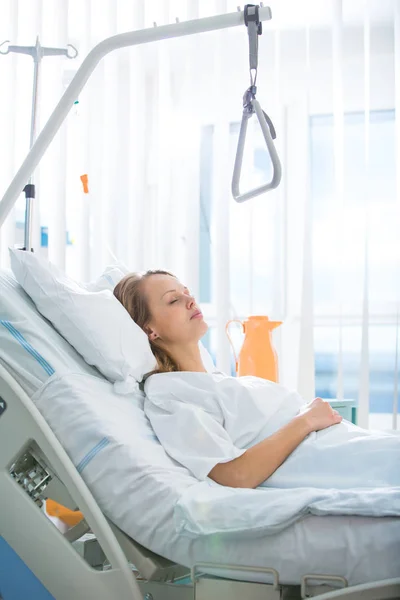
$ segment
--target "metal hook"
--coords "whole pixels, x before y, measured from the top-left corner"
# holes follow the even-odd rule
[[[9,49],[8,46],[6,51],[0,50],[0,54],[1,54],[5,55],[9,53]],[[0,48],[6,44],[9,44],[10,42],[10,40],[6,40],[0,44]]]
[[[75,46],[71,44],[67,44],[67,50],[66,54],[67,58],[72,59],[76,58],[78,55],[78,51]],[[74,52],[74,54],[70,54],[68,50],[70,47]]]

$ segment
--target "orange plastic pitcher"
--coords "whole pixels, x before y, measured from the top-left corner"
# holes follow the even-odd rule
[[[277,354],[272,342],[272,330],[283,323],[279,321],[270,321],[267,316],[251,316],[243,322],[239,320],[230,320],[226,325],[226,331],[233,350],[236,366],[236,371],[238,376],[251,375],[266,379],[271,381],[278,382],[278,359]],[[237,357],[229,332],[229,327],[232,322],[237,322],[241,324],[245,338],[238,357]]]

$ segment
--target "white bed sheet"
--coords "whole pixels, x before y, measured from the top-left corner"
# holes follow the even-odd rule
[[[128,398],[120,397],[115,405],[110,402],[103,415],[94,400],[90,406],[81,407],[82,394],[71,398],[75,378],[81,378],[93,391],[93,398],[98,397],[98,388],[112,395],[112,386],[98,375],[38,313],[30,300],[10,276],[2,272],[0,276],[0,320],[10,320],[32,347],[52,366],[54,373],[49,374],[34,355],[16,339],[4,346],[5,335],[0,340],[0,359],[30,396],[34,393],[39,407],[87,482],[104,513],[133,538],[155,552],[188,566],[201,562],[277,568],[282,583],[297,584],[305,573],[321,573],[346,576],[350,585],[398,576],[400,572],[400,519],[389,518],[339,517],[306,517],[278,534],[248,539],[217,535],[191,539],[178,535],[174,525],[174,508],[182,490],[196,482],[185,469],[176,464],[166,473],[162,448],[152,457],[146,452],[142,453],[144,443],[155,445],[153,432],[139,423],[143,414],[140,397],[130,403]],[[134,409],[137,431],[126,428],[123,435],[115,427],[117,420],[115,411],[124,404],[128,413]],[[139,479],[146,472],[145,485],[137,486],[131,477],[132,465],[136,468]],[[85,463],[91,446],[97,445],[101,450]],[[53,382],[64,381],[56,394],[52,393]],[[111,437],[114,444],[105,445],[103,440]],[[243,578],[243,573],[232,572],[230,576]],[[76,419],[76,414],[82,415],[79,428]],[[125,458],[120,456],[118,448],[125,452]],[[110,451],[110,460],[105,460],[106,452]],[[79,374],[65,376],[72,371]],[[93,439],[87,434],[93,432]]]
[[[53,372],[60,374],[71,371],[76,371],[94,375],[99,374],[94,368],[88,365],[83,359],[57,331],[38,312],[33,302],[16,281],[11,271],[1,270],[0,275],[0,360],[3,364],[15,378],[29,396],[36,392],[45,382]]]

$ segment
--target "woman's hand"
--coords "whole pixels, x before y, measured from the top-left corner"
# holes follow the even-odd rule
[[[301,415],[307,424],[310,432],[321,430],[341,422],[343,417],[335,410],[331,407],[329,403],[317,397],[313,402],[310,403]]]

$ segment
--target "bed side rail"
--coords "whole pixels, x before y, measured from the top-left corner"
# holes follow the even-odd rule
[[[318,596],[318,600],[335,600],[333,599],[345,600],[400,600],[400,577],[397,578],[353,586],[331,592]],[[305,589],[302,585],[302,597],[305,598],[310,596],[303,595]]]

